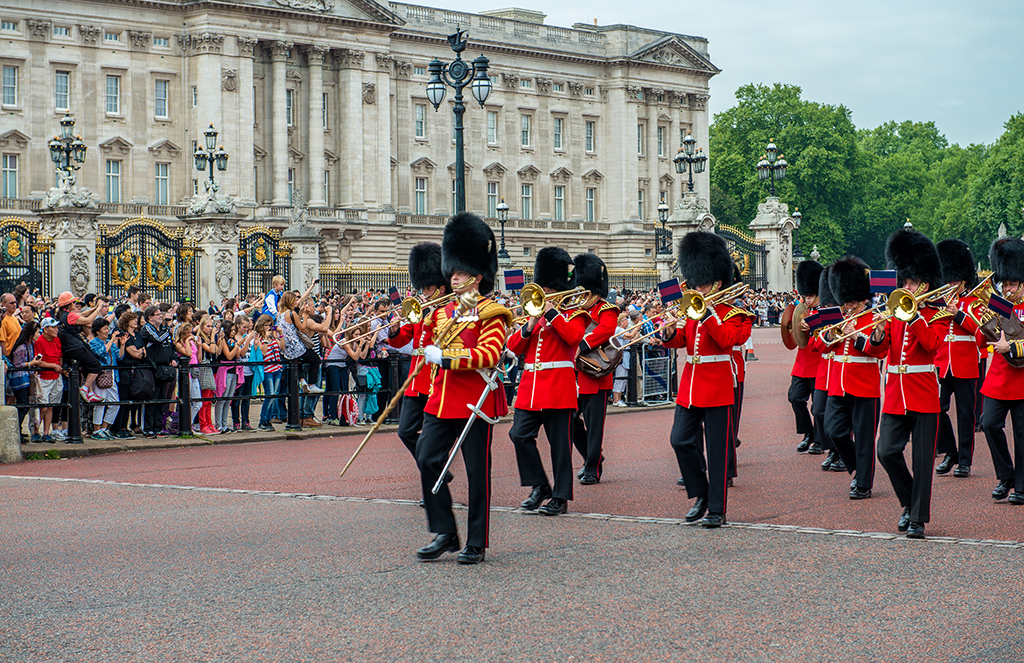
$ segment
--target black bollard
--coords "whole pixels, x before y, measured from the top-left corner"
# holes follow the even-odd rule
[[[69,376],[70,384],[68,395],[68,404],[69,408],[68,419],[68,428],[67,443],[74,444],[82,444],[83,440],[81,426],[81,398],[79,390],[81,385],[80,373],[77,361],[71,359]]]
[[[293,359],[289,361],[289,376],[287,410],[287,423],[284,430],[295,431],[301,431],[302,429],[299,417],[299,368],[298,359]]]

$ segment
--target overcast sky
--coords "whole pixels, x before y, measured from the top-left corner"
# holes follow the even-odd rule
[[[992,143],[1002,134],[1004,122],[1024,108],[1024,0],[860,0],[856,2],[831,0],[706,0],[702,2],[670,2],[607,0],[438,0],[431,2],[418,1],[426,5],[471,12],[515,6],[546,12],[546,24],[567,27],[577,22],[608,24],[624,23],[708,38],[711,59],[723,72],[711,80],[710,112],[717,113],[735,104],[735,89],[747,83],[783,83],[801,86],[804,99],[848,107],[858,128],[871,128],[889,120],[934,121],[951,144]]]

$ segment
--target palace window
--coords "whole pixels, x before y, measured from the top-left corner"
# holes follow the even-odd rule
[[[497,182],[487,182],[487,216],[490,218],[497,218],[497,205],[499,201],[499,186]]]
[[[587,188],[585,193],[586,197],[585,204],[585,217],[587,221],[592,222],[595,220],[596,201],[596,188]]]
[[[120,100],[121,76],[109,75],[106,78],[106,97],[105,101],[106,113],[115,115],[120,114],[121,110],[120,105]]]
[[[585,124],[585,148],[586,152],[591,153],[596,151],[596,121],[587,121]]]
[[[55,71],[55,110],[62,111],[69,111],[70,78],[70,71]]]
[[[18,198],[18,155],[10,154],[4,154],[2,157],[2,198]]]
[[[416,104],[414,107],[414,125],[415,137],[419,139],[426,139],[425,128],[425,124],[426,108],[425,104]]]
[[[554,186],[554,220],[559,221],[564,220],[564,210],[565,188],[564,186]]]
[[[2,81],[2,104],[5,106],[17,106],[18,102],[18,67],[10,66],[3,66]]]
[[[498,111],[487,111],[487,141],[489,145],[496,145],[498,142]]]
[[[521,147],[530,147],[531,143],[531,116],[524,113],[521,117]]]
[[[555,150],[559,150],[563,149],[563,131],[564,119],[557,117],[553,119],[553,147]]]
[[[169,81],[165,80],[155,80],[155,117],[163,119],[169,117],[168,106],[168,95]]]
[[[521,187],[521,218],[526,219],[532,219],[532,184],[523,184]]]
[[[106,195],[108,203],[119,203],[121,196],[121,161],[117,160],[106,160]]]
[[[155,195],[154,199],[156,204],[167,205],[169,200],[169,163],[155,163]]]
[[[69,27],[65,26],[56,26],[56,24],[53,28],[53,35],[59,37],[71,37],[71,31]]]
[[[427,212],[427,178],[415,178],[414,205],[415,214],[420,215],[425,215]]]

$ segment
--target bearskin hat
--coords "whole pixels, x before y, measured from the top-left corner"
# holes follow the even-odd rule
[[[937,288],[941,283],[941,265],[938,253],[932,241],[920,232],[912,229],[901,229],[892,233],[887,240],[885,252],[888,269],[897,271],[897,283],[900,288],[908,279]]]
[[[960,239],[950,238],[938,242],[936,246],[941,264],[943,283],[947,283],[955,281],[962,281],[967,290],[973,289],[978,283],[977,273],[973,253],[969,245]]]
[[[575,276],[576,284],[583,287],[594,295],[605,298],[609,295],[609,277],[605,263],[597,255],[590,253],[584,253],[576,256],[573,260],[575,267]]]
[[[681,273],[689,288],[704,286],[720,281],[722,289],[731,285],[735,266],[724,239],[718,235],[707,231],[691,231],[682,237],[678,246],[678,260]]]
[[[539,250],[536,257],[534,268],[534,282],[541,286],[558,292],[574,288],[576,284],[574,276],[575,266],[573,261],[567,251],[558,247],[546,247]]]
[[[829,271],[829,287],[834,298],[840,305],[848,303],[868,300],[871,296],[870,289],[869,267],[863,260],[855,256],[848,256],[833,263]]]
[[[497,251],[495,237],[491,228],[480,217],[468,212],[460,212],[453,216],[445,226],[441,247],[441,271],[445,280],[449,282],[453,273],[457,271],[463,271],[474,275],[478,274],[483,276],[478,289],[483,296],[493,291],[497,269]]]
[[[820,273],[817,287],[818,291],[820,306],[825,307],[831,307],[840,305],[833,294],[829,284],[830,267],[823,267]]]
[[[998,283],[1009,281],[1024,282],[1024,240],[1012,237],[997,239],[992,245],[989,251],[989,259],[994,274],[992,279]]]
[[[422,290],[431,286],[436,286],[444,289],[448,287],[449,282],[444,276],[441,269],[442,255],[441,245],[431,242],[423,242],[412,247],[408,260],[408,265],[411,284],[416,290]]]
[[[824,268],[821,264],[813,260],[806,260],[799,263],[796,270],[796,287],[798,294],[804,297],[808,297],[819,295],[819,283],[821,274]]]

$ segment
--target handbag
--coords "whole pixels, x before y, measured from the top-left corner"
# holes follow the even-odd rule
[[[95,383],[96,387],[100,389],[111,389],[114,385],[113,372],[109,370],[102,370],[97,376]]]
[[[606,343],[579,355],[575,362],[578,370],[594,378],[602,378],[613,373],[615,369],[622,361],[622,349],[613,341],[614,337]],[[594,321],[588,325],[587,334],[591,333],[597,325]]]
[[[176,376],[176,371],[174,367],[167,365],[153,365],[151,364],[154,371],[154,375],[157,382],[166,382],[173,381]]]
[[[307,350],[311,350],[315,347],[311,337],[304,332],[296,328],[297,335],[300,341],[304,346]]]
[[[152,369],[145,367],[138,367],[134,370],[129,390],[129,394],[132,400],[140,401],[144,401],[152,399],[155,393],[155,382]]]

